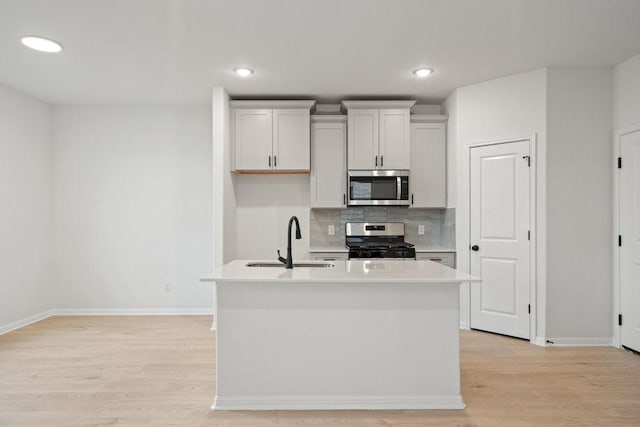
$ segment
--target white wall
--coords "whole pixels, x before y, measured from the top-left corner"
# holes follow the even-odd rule
[[[309,175],[241,175],[236,178],[237,216],[237,259],[277,259],[276,249],[280,249],[282,257],[286,257],[287,239],[287,228],[290,217],[294,215],[298,217],[301,227],[302,239],[296,241],[294,231],[292,231],[293,260],[305,258],[309,249],[310,193]]]
[[[50,222],[51,216],[51,135],[52,112],[49,105],[0,84],[0,278],[0,331],[11,329],[11,324],[50,309],[49,300],[52,294],[51,247],[52,238]]]
[[[640,125],[640,54],[618,65],[614,69],[614,125],[616,130],[621,130],[630,126],[636,125]]]
[[[212,289],[198,282],[200,277],[213,269],[212,232],[211,112],[209,107],[117,106],[83,106],[55,106],[54,115],[54,189],[55,271],[61,297],[57,302],[57,308],[80,309],[196,309],[211,307]],[[171,283],[171,292],[164,292],[167,283]]]
[[[280,249],[282,256],[286,256],[288,222],[291,216],[297,216],[301,225],[302,239],[292,242],[294,260],[306,258],[309,250],[310,196],[309,175],[274,175],[270,174],[238,175],[231,173],[233,152],[229,129],[229,96],[223,87],[215,87],[212,92],[213,106],[212,112],[213,134],[213,165],[214,185],[213,189],[216,265],[219,266],[234,259],[277,259],[276,249]]]
[[[550,341],[571,343],[576,339],[598,339],[604,344],[610,339],[612,331],[612,193],[613,158],[611,149],[612,127],[612,95],[613,77],[611,68],[585,69],[561,69],[549,68],[547,75],[547,321],[547,337]]]
[[[236,223],[237,219],[235,187],[236,176],[231,172],[232,166],[231,156],[233,152],[230,139],[229,118],[229,96],[223,87],[214,87],[212,93],[212,119],[213,133],[212,138],[213,164],[214,232],[215,266],[219,267],[236,258]]]
[[[457,201],[456,193],[457,187],[457,171],[456,164],[458,156],[457,148],[458,134],[458,101],[457,103],[458,92],[454,91],[445,101],[442,106],[444,114],[448,115],[447,126],[446,125],[447,150],[446,154],[447,158],[447,198],[446,203],[448,208],[455,208]]]
[[[537,158],[538,177],[537,232],[538,254],[542,251],[545,245],[544,200],[545,191],[544,180],[546,135],[546,70],[542,69],[459,88],[452,96],[458,97],[454,101],[449,97],[449,110],[456,108],[457,131],[456,142],[457,148],[456,229],[457,267],[468,272],[469,266],[469,145],[515,138],[536,136],[538,149]],[[545,269],[544,258],[539,256],[537,265],[538,279],[537,309],[538,315],[537,336],[544,336]],[[463,301],[468,299],[469,291],[468,286],[463,288],[461,297]],[[461,323],[468,322],[468,313],[462,313]]]

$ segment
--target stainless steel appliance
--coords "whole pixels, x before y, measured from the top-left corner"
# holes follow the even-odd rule
[[[413,244],[404,241],[405,229],[404,223],[400,222],[376,223],[347,223],[345,232],[346,236],[346,245],[349,250],[349,259],[356,258],[404,258],[415,259],[416,253]]]
[[[350,170],[348,173],[348,187],[349,197],[348,206],[369,205],[409,205],[409,170]]]

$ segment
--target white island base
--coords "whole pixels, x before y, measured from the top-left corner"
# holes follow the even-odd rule
[[[463,409],[464,405],[460,390],[459,345],[459,283],[472,277],[429,261],[337,261],[334,269],[300,268],[287,271],[280,268],[262,268],[242,273],[246,261],[233,261],[214,277],[203,280],[215,281],[217,290],[217,379],[216,396],[212,408],[216,410],[307,410],[330,409]]]

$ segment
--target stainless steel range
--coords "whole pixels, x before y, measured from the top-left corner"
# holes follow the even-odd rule
[[[403,222],[371,223],[346,223],[346,245],[349,250],[349,258],[404,258],[415,259],[416,253],[413,244],[404,241],[405,231],[405,226]]]

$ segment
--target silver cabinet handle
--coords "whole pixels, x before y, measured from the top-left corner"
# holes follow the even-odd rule
[[[346,194],[343,193],[343,204],[346,205]]]
[[[274,157],[274,168],[277,168],[277,158],[274,154],[273,159]]]
[[[271,168],[271,155],[269,155],[268,158],[268,167]]]
[[[442,258],[429,258],[429,260],[433,261],[438,262],[442,261]]]
[[[375,159],[375,167],[378,167],[378,157],[376,154]]]
[[[381,167],[385,166],[384,165],[383,160],[383,155],[380,156],[381,162]]]

